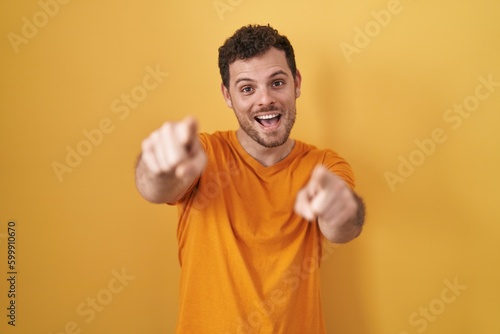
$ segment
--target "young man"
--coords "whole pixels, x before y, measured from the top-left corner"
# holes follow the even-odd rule
[[[364,206],[361,198],[353,192],[354,180],[351,166],[333,151],[319,149],[289,137],[296,115],[296,99],[300,96],[301,74],[296,68],[293,49],[288,39],[269,26],[249,26],[240,29],[219,48],[219,66],[222,79],[221,90],[226,103],[234,112],[240,127],[235,131],[198,134],[196,121],[189,117],[179,122],[166,123],[144,140],[136,172],[136,181],[139,192],[149,202],[177,204],[179,213],[178,236],[181,269],[180,310],[177,332],[203,334],[263,333],[312,334],[326,333],[320,299],[319,272],[322,239],[337,243],[348,242],[360,234],[364,220]]]

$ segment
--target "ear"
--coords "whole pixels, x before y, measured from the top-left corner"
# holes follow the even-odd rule
[[[300,71],[297,69],[294,81],[295,88],[295,92],[296,98],[300,97],[301,93],[300,86],[301,88],[301,81],[302,79]]]
[[[223,97],[224,98],[226,103],[228,107],[232,109],[233,108],[230,94],[228,88],[227,89],[223,83],[221,83],[221,90]]]

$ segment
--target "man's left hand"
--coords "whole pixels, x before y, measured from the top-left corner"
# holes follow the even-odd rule
[[[295,204],[295,212],[311,222],[317,220],[322,233],[326,238],[332,242],[341,243],[349,241],[356,237],[360,233],[364,217],[364,206],[362,201],[347,185],[342,179],[326,169],[323,165],[317,165],[313,171],[310,179],[306,186],[298,192]]]

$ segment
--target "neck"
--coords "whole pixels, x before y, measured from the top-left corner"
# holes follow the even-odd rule
[[[261,145],[247,135],[241,128],[236,131],[237,138],[239,142],[246,152],[255,159],[261,164],[266,167],[272,166],[285,158],[289,155],[293,148],[295,143],[293,139],[288,138],[285,143],[279,146],[270,148]]]

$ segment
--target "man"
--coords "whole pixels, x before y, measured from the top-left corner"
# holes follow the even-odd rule
[[[219,48],[219,66],[222,79],[221,90],[226,103],[234,112],[240,127],[235,131],[198,134],[196,120],[189,117],[179,122],[166,123],[142,142],[142,153],[137,164],[136,181],[139,192],[150,202],[176,204],[179,212],[178,237],[181,274],[178,333],[266,333],[309,334],[326,333],[321,306],[318,268],[320,263],[322,239],[337,243],[348,242],[360,234],[364,219],[364,206],[360,197],[353,192],[353,175],[349,164],[331,150],[321,150],[289,137],[296,115],[296,98],[300,97],[301,75],[296,68],[293,49],[288,39],[269,26],[250,25],[241,28]]]

